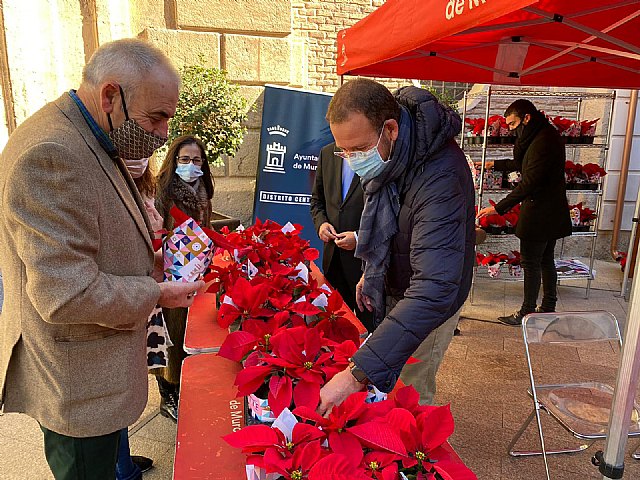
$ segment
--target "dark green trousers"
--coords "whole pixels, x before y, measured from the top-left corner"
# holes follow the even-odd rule
[[[56,480],[114,480],[120,436],[120,431],[101,436],[82,438],[69,437],[49,430],[41,426],[44,436],[45,457]]]

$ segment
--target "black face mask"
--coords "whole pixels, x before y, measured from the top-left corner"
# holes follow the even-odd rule
[[[167,138],[158,136],[148,132],[141,127],[135,120],[129,118],[123,91],[119,85],[119,88],[126,121],[119,127],[114,129],[112,123],[110,115],[107,114],[110,129],[109,136],[117,150],[120,158],[131,160],[136,160],[150,157],[154,151],[166,143]]]
[[[514,129],[514,133],[516,137],[521,137],[525,128],[526,125],[521,121],[518,126]]]

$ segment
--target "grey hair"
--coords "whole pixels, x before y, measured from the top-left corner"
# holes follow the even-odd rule
[[[135,96],[141,84],[153,70],[159,68],[169,74],[174,76],[179,86],[180,78],[175,68],[163,52],[144,40],[131,38],[113,41],[105,44],[97,49],[83,69],[82,82],[97,87],[106,82],[115,82],[122,86],[127,101]]]

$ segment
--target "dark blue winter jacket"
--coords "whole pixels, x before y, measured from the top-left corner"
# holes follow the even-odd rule
[[[388,392],[393,389],[406,362],[429,333],[458,311],[466,300],[470,289],[475,256],[475,198],[473,180],[464,154],[455,141],[455,136],[460,132],[461,124],[459,115],[444,115],[443,108],[428,91],[414,87],[405,87],[395,93],[397,101],[408,109],[414,123],[413,133],[412,160],[404,178],[399,184],[401,207],[398,219],[399,231],[392,240],[390,265],[386,275],[386,291],[390,295],[402,298],[352,359],[367,375],[368,379],[380,390]]]

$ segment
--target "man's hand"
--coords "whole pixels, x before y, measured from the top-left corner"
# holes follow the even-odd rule
[[[370,298],[362,293],[364,282],[364,275],[363,275],[356,286],[356,302],[358,307],[360,311],[364,312],[366,307],[369,312],[373,312],[374,309]]]
[[[354,250],[356,247],[356,238],[354,232],[344,232],[338,234],[334,242],[340,248],[346,250]]]
[[[319,237],[323,242],[327,243],[336,239],[337,237],[337,233],[332,225],[328,222],[324,222],[320,227],[318,234]]]
[[[328,416],[332,408],[339,405],[350,395],[364,389],[364,385],[358,382],[351,373],[350,368],[346,369],[336,374],[320,391],[320,404],[317,410],[317,413],[324,416]]]
[[[477,213],[476,218],[481,218],[485,216],[496,214],[497,214],[495,207],[491,206],[490,207],[486,207],[482,209]]]
[[[151,226],[154,232],[162,230],[163,226],[163,219],[155,207],[154,202],[148,199],[144,201],[145,210],[150,221]]]
[[[199,292],[203,293],[206,289],[205,281],[199,280],[195,282],[164,282],[159,284],[161,293],[158,302],[159,305],[163,307],[170,308],[189,307],[193,302],[195,294]]]

